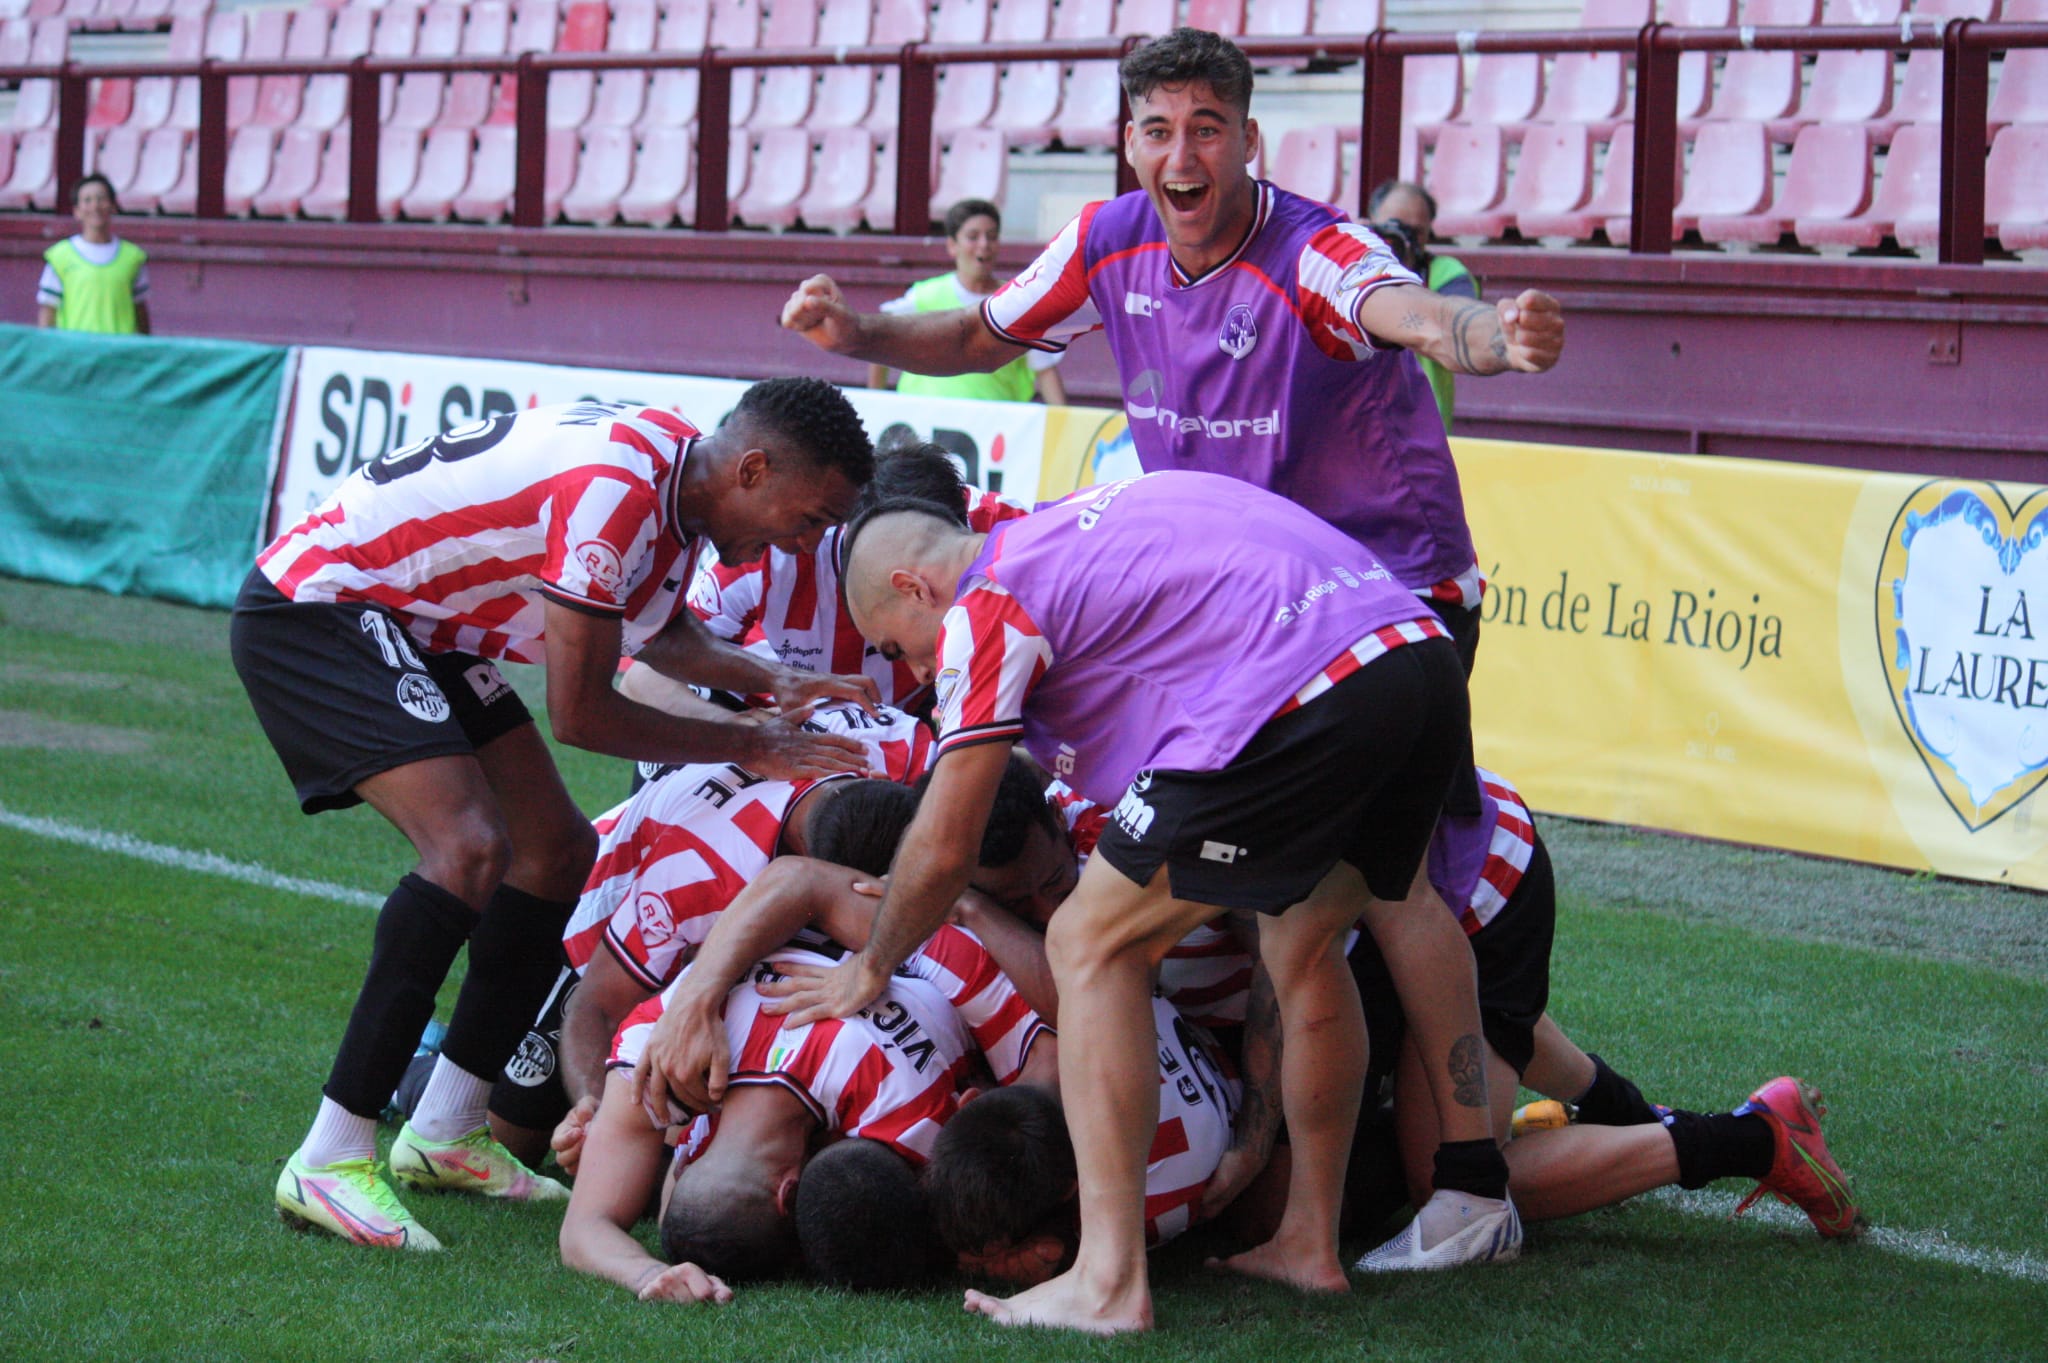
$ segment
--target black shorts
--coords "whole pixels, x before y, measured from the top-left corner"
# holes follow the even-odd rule
[[[1306,705],[1266,723],[1229,764],[1216,772],[1143,771],[1111,813],[1096,849],[1118,871],[1142,886],[1165,864],[1174,897],[1219,907],[1279,914],[1308,895],[1338,860],[1357,868],[1376,897],[1394,901],[1406,898],[1459,764],[1470,765],[1469,715],[1463,675],[1451,640],[1435,638],[1394,647]]]
[[[566,1006],[582,977],[565,966],[540,1014],[493,1085],[488,1109],[506,1122],[523,1127],[551,1132],[572,1107],[561,1073],[560,1040]]]
[[[1456,645],[1465,674],[1469,679],[1474,667],[1481,626],[1481,615],[1478,607],[1467,608],[1460,605],[1431,601],[1431,607],[1437,614]]]
[[[1477,967],[1477,990],[1482,1029],[1489,1045],[1520,1074],[1526,1071],[1534,1050],[1533,1029],[1547,1009],[1550,958],[1555,924],[1554,878],[1549,855],[1539,835],[1535,840],[1529,864],[1501,912],[1469,939]],[[1394,1069],[1405,1034],[1405,1019],[1392,978],[1370,934],[1361,934],[1349,958],[1366,1014],[1370,1044],[1368,1091]]]
[[[292,603],[258,569],[245,581],[234,608],[230,638],[233,661],[258,718],[308,814],[360,804],[353,787],[375,774],[430,757],[473,753],[498,737],[533,721],[527,707],[493,662],[463,653],[422,653],[389,613],[375,604]]]

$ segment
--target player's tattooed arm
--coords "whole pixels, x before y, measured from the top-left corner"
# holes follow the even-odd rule
[[[1462,374],[1489,375],[1513,370],[1537,373],[1554,365],[1563,347],[1564,327],[1562,309],[1553,297],[1531,289],[1514,298],[1490,305],[1470,298],[1437,294],[1417,284],[1390,284],[1375,290],[1359,303],[1357,321],[1375,339],[1409,348]]]
[[[1248,992],[1240,1061],[1241,1093],[1233,1124],[1232,1143],[1204,1191],[1199,1214],[1204,1219],[1218,1215],[1234,1201],[1270,1161],[1282,1118],[1281,1070],[1282,1024],[1271,980],[1265,965],[1256,959]]]

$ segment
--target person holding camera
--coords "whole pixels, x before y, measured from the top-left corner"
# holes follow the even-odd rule
[[[1377,186],[1370,195],[1368,209],[1371,225],[1403,265],[1422,278],[1427,288],[1442,295],[1479,299],[1478,281],[1460,260],[1428,251],[1436,209],[1435,199],[1419,184],[1390,178]],[[1417,355],[1432,389],[1446,434],[1451,432],[1455,394],[1453,371],[1427,355]]]

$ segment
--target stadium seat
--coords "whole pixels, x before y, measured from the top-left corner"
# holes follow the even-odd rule
[[[10,179],[0,189],[0,210],[48,209],[54,206],[54,130],[37,128],[21,133],[15,140]]]
[[[1674,209],[1674,238],[1694,229],[1701,216],[1734,217],[1759,214],[1771,206],[1774,183],[1771,147],[1764,124],[1754,121],[1718,121],[1705,124],[1694,142],[1681,193]]]
[[[981,126],[993,111],[998,71],[993,63],[948,64],[939,68],[934,120],[934,129],[942,135],[961,128]],[[932,40],[937,43],[979,44],[990,40],[990,0],[940,0],[933,25]]]
[[[1823,0],[1822,23],[1838,25],[1888,25],[1896,23],[1904,7],[1903,0]]]
[[[449,76],[446,94],[437,122],[437,127],[472,129],[485,123],[495,109],[497,77],[488,73],[459,72]],[[511,12],[504,0],[474,0],[467,7],[459,51],[466,56],[495,57],[507,54],[511,39]]]
[[[150,32],[158,31],[172,20],[172,0],[134,0],[121,24],[125,30]]]
[[[1316,202],[1335,203],[1341,187],[1341,144],[1335,128],[1329,125],[1291,129],[1282,135],[1270,168],[1270,179],[1278,186]]]
[[[1403,128],[1412,128],[1424,146],[1433,146],[1443,126],[1458,117],[1463,107],[1463,76],[1461,58],[1455,55],[1441,56],[1413,56],[1403,59]]]
[[[123,210],[130,213],[145,213],[159,211],[163,196],[178,185],[184,174],[189,134],[176,128],[160,127],[143,133],[135,176],[121,198]]]
[[[694,69],[661,70],[651,74],[637,126],[644,133],[663,128],[681,128],[694,124],[698,113],[699,72]],[[689,5],[673,5],[662,16],[657,27],[656,48],[662,51],[700,51],[708,34],[709,13],[708,0],[695,0]]]
[[[416,4],[390,4],[378,11],[371,51],[376,56],[414,56],[418,42],[422,13]],[[380,121],[388,122],[394,109],[399,77],[387,75],[380,79]]]
[[[862,126],[872,113],[876,79],[876,68],[861,66],[835,66],[819,70],[808,126],[815,131]],[[874,8],[865,0],[825,0],[819,20],[818,42],[821,47],[833,49],[866,45],[873,34]]]
[[[0,18],[0,65],[12,66],[28,64],[33,22],[21,17]]]
[[[322,153],[328,134],[325,130],[294,125],[282,131],[268,184],[252,199],[251,210],[257,216],[272,218],[292,218],[298,215],[301,201],[319,181]]]
[[[1517,142],[1545,96],[1543,58],[1536,54],[1491,54],[1480,55],[1475,62],[1470,90],[1458,121],[1471,124],[1490,124],[1500,127],[1507,142]]]
[[[798,206],[799,217],[807,227],[845,233],[862,225],[862,205],[874,188],[876,141],[874,134],[859,128],[830,128],[821,133],[809,186]]]
[[[1994,131],[2006,125],[2048,123],[2048,48],[2014,49],[2005,55],[1997,85],[1990,101],[1987,120]],[[2023,23],[2048,23],[2048,0],[2007,0],[2000,16],[2002,22]]]
[[[1885,116],[1891,107],[1894,57],[1889,51],[1824,51],[1817,55],[1796,117],[1772,120],[1767,127],[1774,142],[1792,143],[1803,126],[1827,123],[1875,123]]]
[[[1579,24],[1580,28],[1640,28],[1653,20],[1655,7],[1653,0],[1582,0]]]
[[[1063,83],[1063,64],[1057,61],[1009,62],[1001,70],[996,106],[987,125],[1003,131],[1012,146],[1044,146],[1053,139]],[[1050,17],[1052,27],[1038,36],[1057,39],[1101,37],[1108,32],[1113,7],[1109,0],[1065,0]]]
[[[1243,32],[1248,35],[1269,36],[1301,36],[1310,33],[1312,0],[1246,0],[1243,16]]]
[[[954,134],[941,148],[939,173],[934,179],[930,218],[938,222],[952,204],[966,198],[984,199],[1001,206],[1006,198],[1008,152],[1000,131],[989,129],[966,129]]]
[[[242,59],[273,61],[284,57],[289,33],[291,11],[279,9],[246,11]],[[240,129],[254,120],[261,80],[253,77],[230,78],[227,90],[228,98],[227,125],[230,130]]]
[[[134,80],[127,78],[103,78],[92,81],[90,85],[87,124],[88,128],[106,128],[125,123],[132,112]]]
[[[236,60],[244,57],[247,33],[243,13],[216,13],[206,20],[201,56],[221,60]],[[197,130],[199,115],[199,83],[196,77],[177,77],[167,125],[189,132]]]
[[[1244,33],[1246,0],[1186,0],[1187,26],[1214,32],[1227,36],[1234,36]]]
[[[759,70],[740,69],[732,72],[735,87],[743,83],[756,84],[756,96],[746,126],[757,129],[801,127],[810,115],[817,70],[808,66]],[[776,0],[763,32],[762,46],[769,48],[808,48],[817,44],[818,0]]]
[[[1522,237],[1547,241],[1588,241],[1613,218],[1619,217],[1625,234],[1631,207],[1634,131],[1633,124],[1622,124],[1609,144],[1599,183],[1591,197],[1580,206],[1566,209],[1534,206],[1525,201],[1516,206],[1516,227]],[[1541,133],[1524,144],[1522,155],[1526,159],[1533,150],[1556,166],[1572,148],[1551,145],[1548,133]],[[1550,192],[1533,185],[1524,193],[1547,199]],[[1518,169],[1517,187],[1526,172]]]
[[[278,131],[268,127],[246,126],[236,130],[231,137],[223,184],[224,206],[229,216],[246,217],[250,215],[254,198],[267,186],[274,163]]]
[[[177,176],[172,185],[157,196],[156,206],[159,212],[173,215],[190,216],[196,213],[197,182],[197,150],[190,145],[188,136],[188,145],[179,162]],[[163,131],[178,131],[183,136],[182,130],[158,130]]]
[[[11,131],[0,130],[0,185],[5,185],[11,177],[14,155],[15,138]]]
[[[422,131],[435,125],[440,118],[449,78],[443,74],[412,72],[399,77],[394,105],[385,120],[385,127]],[[436,0],[422,11],[416,45],[416,54],[423,57],[452,57],[458,54],[462,40],[465,11],[463,6],[450,0]]]
[[[118,202],[123,200],[134,183],[139,166],[143,133],[132,127],[120,126],[95,132],[89,137],[86,170],[107,176]]]
[[[172,77],[142,77],[135,81],[133,102],[127,124],[144,133],[164,125],[171,116],[178,82]],[[171,22],[165,59],[171,62],[197,61],[203,50],[205,27],[204,21],[181,16]]]
[[[1727,54],[1707,112],[1697,120],[1681,117],[1681,133],[1689,139],[1697,137],[1701,121],[1781,122],[1791,119],[1799,108],[1802,76],[1799,53],[1790,51],[1735,51]],[[1744,0],[1742,23],[1757,26],[1810,26],[1817,20],[1817,0]]]
[[[1794,144],[1781,191],[1768,211],[1741,215],[1701,214],[1697,228],[1703,240],[1719,243],[1774,244],[1798,222],[1843,221],[1866,212],[1872,200],[1872,178],[1868,142],[1862,127],[1851,124],[1814,124],[1800,130]]]
[[[1498,207],[1505,195],[1505,130],[1493,124],[1449,125],[1442,130],[1428,168],[1426,186],[1439,204],[1434,227],[1441,236],[1490,238],[1502,234],[1510,217]]]
[[[799,204],[809,184],[813,151],[811,133],[801,128],[769,128],[752,135],[746,190],[732,203],[735,216],[746,225],[783,230],[795,224],[799,215]]]
[[[606,227],[617,219],[620,198],[630,184],[634,161],[635,139],[630,127],[597,127],[584,131],[575,179],[562,200],[562,215],[566,221]]]
[[[418,179],[425,134],[422,130],[387,126],[380,130],[378,149],[377,211],[380,219],[390,221],[398,217],[400,203]]]
[[[750,49],[761,46],[762,14],[760,0],[711,0],[711,14],[709,28],[710,45],[721,48]]]
[[[272,128],[283,128],[294,124],[301,115],[306,77],[288,76],[263,76],[258,79],[255,103],[249,120],[255,125]],[[325,56],[333,23],[333,12],[317,6],[309,5],[290,12],[290,24],[283,55],[292,60],[318,59]]]
[[[1537,124],[1578,123],[1589,127],[1597,139],[1606,140],[1629,115],[1627,78],[1620,53],[1561,53],[1555,58],[1542,101],[1532,121]]]
[[[671,0],[657,8],[661,47],[668,50],[689,51],[699,50],[708,45],[711,8],[711,0]],[[614,11],[615,21],[619,11],[615,4]]]
[[[1373,32],[1384,25],[1384,0],[1317,0],[1310,30],[1315,35],[1358,35]]]
[[[1866,211],[1845,219],[1814,220],[1796,217],[1793,224],[1796,240],[1813,247],[1876,248],[1889,236],[1896,236],[1901,245],[1909,245],[1909,238],[1931,245],[1936,238],[1940,198],[1940,128],[1935,125],[1915,125],[1900,128],[1892,140],[1871,204]]]
[[[575,131],[590,118],[594,103],[595,73],[588,71],[561,71],[552,74],[549,82],[547,126],[552,131]],[[566,9],[554,49],[559,52],[597,52],[606,50],[608,15],[604,0],[575,0]]]
[[[2013,125],[2001,130],[1992,146],[1987,163],[1985,218],[1988,236],[1995,236],[2007,251],[2032,252],[2048,248],[2048,125]]]
[[[1514,174],[1500,207],[1526,236],[1531,234],[1519,227],[1525,214],[1542,219],[1581,212],[1593,195],[1593,139],[1586,124],[1533,125],[1525,134]]]
[[[896,191],[897,152],[895,134],[889,133],[878,136],[871,190],[861,209],[863,219],[877,231],[893,232]]]
[[[348,125],[343,125],[329,135],[315,182],[302,194],[296,211],[305,217],[341,221],[347,216],[349,184],[350,137]]]
[[[475,134],[471,128],[442,126],[429,130],[421,153],[417,175],[410,189],[399,201],[399,211],[406,219],[445,222],[452,216],[454,199],[465,189],[469,179]]]
[[[623,221],[664,228],[679,217],[687,224],[694,215],[694,171],[695,153],[692,129],[680,125],[649,130],[634,160],[632,178],[618,200],[618,215]]]
[[[1067,147],[1120,147],[1122,133],[1118,120],[1120,92],[1115,61],[1085,61],[1074,64],[1067,77],[1057,128],[1057,139]],[[1140,34],[1163,34],[1174,26],[1174,0],[1121,0],[1117,7],[1113,35],[1124,37]]]
[[[332,132],[347,116],[348,87],[346,75],[315,75],[307,80],[297,121],[298,127],[323,132]],[[333,58],[351,58],[368,53],[373,39],[374,25],[373,11],[351,7],[336,11],[328,36],[327,55]]]
[[[57,113],[57,86],[53,80],[23,80],[18,88],[9,126],[18,132],[55,127]],[[56,65],[66,60],[70,31],[61,17],[35,19],[30,26],[27,62],[33,65]],[[17,154],[16,163],[18,168],[21,158]]]
[[[1705,116],[1712,101],[1711,53],[1696,52],[1681,54],[1678,66],[1677,115],[1683,125],[1688,126]],[[1662,20],[1679,27],[1725,28],[1735,25],[1735,0],[1662,0]]]
[[[597,73],[592,108],[584,128],[630,128],[639,123],[646,111],[649,72],[617,70]],[[611,11],[606,50],[613,52],[649,52],[655,50],[660,22],[654,0],[616,0]],[[708,22],[708,8],[700,4],[695,12],[701,34],[703,22]],[[664,47],[681,45],[664,42]]]
[[[465,221],[495,223],[503,221],[508,214],[516,173],[516,128],[496,123],[477,129],[468,182],[451,203],[453,217]]]

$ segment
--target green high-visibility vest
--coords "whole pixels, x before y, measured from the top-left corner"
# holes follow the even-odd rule
[[[991,372],[939,377],[902,373],[896,390],[906,394],[1012,401],[1030,401],[1035,390],[1035,377],[1025,356],[1021,356]],[[960,307],[960,294],[954,275],[950,273],[920,281],[907,292],[916,312],[949,311]]]
[[[54,325],[59,329],[114,334],[133,334],[138,330],[134,285],[147,256],[142,249],[125,239],[119,242],[113,262],[97,266],[83,257],[69,237],[44,252],[44,259],[55,271],[63,289]]]
[[[1435,361],[1426,357],[1418,356],[1433,391],[1443,425],[1447,433],[1451,430],[1454,404],[1454,373]],[[1426,286],[1433,291],[1440,291],[1447,283],[1471,273],[1460,261],[1444,255],[1431,256]]]

